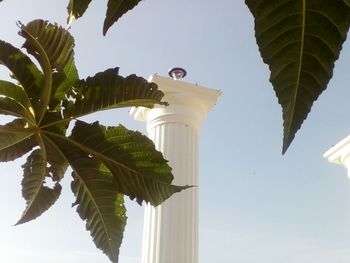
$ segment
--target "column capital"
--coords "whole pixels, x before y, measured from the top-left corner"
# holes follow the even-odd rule
[[[163,123],[181,123],[193,127],[198,132],[199,132],[201,124],[208,112],[215,104],[221,93],[220,91],[188,83],[182,81],[160,76],[154,74],[149,78],[149,82],[153,82],[157,84],[160,90],[164,92],[164,96],[163,101],[169,102],[169,106],[163,106],[157,105],[152,109],[141,107],[132,107],[130,114],[137,120],[146,122],[150,125],[157,125]]]
[[[337,164],[344,166],[348,169],[348,175],[350,178],[350,136],[348,136],[335,145],[326,152],[323,156],[323,157],[327,158],[329,162]]]

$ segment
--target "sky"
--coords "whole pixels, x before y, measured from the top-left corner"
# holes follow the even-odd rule
[[[107,1],[93,1],[84,17],[74,23],[70,32],[76,38],[75,58],[81,79],[105,69],[118,66],[122,75],[136,74],[147,78],[152,74],[167,76],[168,69],[175,66],[185,67],[188,74],[183,81],[221,90],[223,94],[203,124],[200,139],[200,180],[199,263],[281,263],[327,263],[331,262],[350,263],[350,182],[345,168],[330,163],[322,157],[325,151],[345,137],[350,133],[349,73],[350,41],[345,44],[336,65],[334,75],[327,89],[314,105],[311,113],[286,154],[282,157],[282,113],[269,80],[268,67],[262,62],[254,36],[253,18],[243,1],[235,0],[210,1],[206,0],[144,0],[109,30],[106,37],[102,37],[102,27]],[[64,189],[60,198],[52,208],[35,221],[14,227],[25,207],[20,188],[23,159],[13,162],[0,164],[2,183],[0,187],[0,262],[13,263],[59,263],[109,263],[108,258],[95,248],[84,224],[71,206],[74,198],[70,191],[70,174],[66,175],[63,184]],[[67,1],[49,0],[4,0],[0,5],[0,38],[20,48],[24,40],[18,34],[17,19],[24,23],[40,18],[65,25]],[[128,222],[120,256],[120,263],[140,263],[143,221],[143,208],[132,202],[127,202]],[[101,123],[111,125],[121,123],[129,128],[145,132],[145,124],[134,120],[126,109],[107,112],[84,119],[89,122],[98,119]],[[7,78],[8,72],[0,67],[0,78]]]

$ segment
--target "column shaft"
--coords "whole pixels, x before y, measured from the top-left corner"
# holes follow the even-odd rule
[[[174,195],[161,205],[155,208],[147,204],[145,212],[144,238],[142,256],[142,263],[198,263],[198,191],[197,186]],[[198,185],[198,135],[194,129],[187,125],[179,123],[163,123],[149,128],[149,136],[155,143],[157,149],[162,152],[173,169],[174,179],[173,184],[182,185]]]
[[[141,107],[132,109],[131,113],[135,119],[146,122],[149,136],[154,142],[157,149],[161,151],[173,169],[174,180],[172,184],[181,185],[192,185],[196,187],[175,194],[156,208],[150,206],[146,207],[145,216],[142,255],[142,263],[198,263],[198,177],[198,143],[201,124],[208,112],[214,105],[221,92],[196,85],[155,75],[148,80],[151,82],[155,82],[164,93],[164,100],[170,104],[166,107],[159,106],[149,109]]]

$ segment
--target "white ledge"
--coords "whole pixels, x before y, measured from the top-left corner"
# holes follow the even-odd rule
[[[200,86],[196,84],[192,84],[178,80],[174,80],[168,77],[163,77],[155,74],[150,77],[148,81],[156,83],[158,86],[159,90],[163,91],[164,95],[162,101],[168,102],[169,106],[165,107],[165,106],[156,105],[153,109],[142,107],[133,107],[130,112],[130,113],[136,120],[148,122],[172,122],[183,123],[192,127],[199,133],[201,123],[204,119],[209,111],[215,104],[218,98],[221,94],[221,91]]]
[[[329,162],[345,166],[345,167],[350,168],[348,165],[349,165],[350,158],[350,135],[349,135],[331,148],[327,151],[324,153],[323,157],[327,158]]]

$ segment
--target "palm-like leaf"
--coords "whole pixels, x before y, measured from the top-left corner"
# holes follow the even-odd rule
[[[22,87],[14,84],[10,82],[0,80],[0,96],[4,98],[0,102],[0,109],[1,109],[0,113],[14,116],[18,117],[22,117],[31,122],[35,124],[35,119],[34,110],[28,97],[26,93]]]
[[[47,21],[38,20],[29,23],[25,26],[22,26],[21,34],[27,39],[24,45],[28,52],[38,59],[44,71],[44,86],[41,92],[39,114],[39,122],[41,121],[49,104],[51,109],[56,107],[59,103],[58,99],[63,99],[64,94],[78,79],[78,73],[74,61],[74,54],[73,50],[74,46],[74,39],[69,33],[56,25],[49,24]]]
[[[78,79],[78,73],[74,61],[74,54],[73,50],[74,46],[74,39],[69,33],[56,25],[49,24],[45,21],[40,20],[40,22],[37,21],[29,23],[22,29],[31,34],[44,49],[51,67],[53,84],[53,94],[60,99],[64,99],[63,95]],[[27,49],[29,53],[35,56],[37,53],[31,42],[27,39],[24,45]]]
[[[87,9],[91,1],[92,0],[69,0],[68,7],[67,5],[68,17],[67,22],[69,26],[75,19],[77,19],[83,15]]]
[[[153,142],[138,132],[128,130],[122,126],[114,127],[105,127],[97,123],[89,124],[79,121],[77,121],[70,137],[66,138],[53,133],[47,133],[47,136],[59,146],[69,163],[74,163],[78,160],[83,159],[85,165],[90,159],[93,163],[95,158],[100,161],[114,176],[114,181],[119,192],[136,198],[140,202],[145,201],[157,205],[164,201],[174,193],[183,190],[189,186],[183,187],[175,186],[170,184],[173,179],[171,172],[171,168],[167,165],[167,161],[162,157],[161,153],[155,150]]]
[[[116,22],[126,13],[130,10],[134,8],[141,0],[108,0],[106,16],[104,21],[103,30],[103,35],[106,35],[107,32],[110,27]]]
[[[77,120],[71,135],[67,136],[67,129],[71,121],[81,116],[108,109],[131,106],[142,106],[151,107],[155,104],[162,104],[163,93],[157,89],[156,85],[134,75],[125,78],[119,75],[117,68],[106,70],[84,80],[79,80],[74,61],[74,41],[70,34],[62,28],[42,20],[36,20],[21,26],[20,35],[25,38],[24,48],[38,60],[41,69],[38,69],[28,56],[8,43],[0,41],[0,62],[10,70],[16,83],[0,80],[0,114],[13,115],[16,119],[4,125],[0,125],[0,161],[9,161],[29,153],[27,160],[23,167],[22,194],[26,202],[26,208],[17,225],[37,218],[55,203],[61,192],[60,182],[69,166],[73,169],[72,189],[76,197],[77,210],[81,218],[86,221],[86,227],[90,232],[97,247],[101,249],[113,262],[117,262],[121,242],[126,221],[125,210],[123,203],[123,193],[140,202],[145,201],[157,205],[175,193],[188,187],[171,186],[172,178],[171,169],[149,139],[137,132],[130,131],[123,127],[105,127],[95,123],[91,125]],[[54,182],[53,187],[48,186],[50,182]]]
[[[63,178],[66,171],[69,165],[69,164],[64,156],[61,152],[59,148],[50,140],[49,140],[45,137],[44,136],[43,141],[45,146],[47,165],[46,177],[51,178],[53,181],[58,182]]]
[[[115,182],[112,174],[102,168],[100,163],[97,159],[91,158],[85,153],[80,153],[81,157],[73,162],[72,165],[74,171],[73,174],[72,190],[76,197],[76,201],[73,205],[77,205],[77,211],[82,219],[86,221],[86,227],[90,232],[97,247],[103,250],[113,262],[117,262],[120,247],[126,222],[125,208],[123,203],[123,195],[119,193],[118,189]]]
[[[115,108],[134,106],[138,105],[139,106],[152,107],[157,100],[160,104],[166,104],[159,101],[163,95],[159,91],[156,84],[148,82],[144,79],[135,75],[131,75],[125,78],[118,75],[118,68],[114,68],[98,73],[94,76],[81,81],[76,84],[70,95],[74,100],[68,102],[65,106],[64,114],[66,118],[74,118],[93,112]]]
[[[11,72],[13,76],[21,85],[23,89],[24,89],[34,105],[37,104],[37,100],[39,97],[41,87],[43,79],[43,75],[36,66],[30,59],[30,58],[21,51],[10,44],[4,41],[0,40],[0,63],[8,68]]]
[[[116,22],[126,13],[130,10],[134,8],[141,0],[108,0],[106,16],[104,21],[103,30],[103,35],[105,35],[111,26]],[[68,16],[67,22],[70,27],[72,22],[82,16],[85,12],[90,4],[91,0],[69,0],[68,7],[67,6]]]
[[[34,219],[39,216],[49,208],[53,205],[58,198],[61,192],[61,186],[57,182],[53,188],[45,186],[45,179],[47,175],[47,163],[45,151],[46,150],[38,149],[32,152],[27,159],[27,162],[23,165],[24,175],[22,182],[22,194],[25,200],[26,200],[27,206],[20,220],[15,225],[21,224]]]
[[[0,126],[0,135],[1,133],[0,142],[0,162],[8,161],[12,161],[22,156],[30,151],[37,143],[33,136],[36,131],[25,128],[28,122],[22,119],[17,119],[7,124]]]
[[[270,78],[279,101],[283,109],[284,130],[283,153],[287,150],[301,124],[306,118],[314,102],[326,87],[333,74],[334,64],[338,57],[350,25],[350,8],[344,4],[344,0],[326,0],[318,1],[304,0],[300,1],[292,0],[247,0],[245,1],[255,18],[255,30],[257,42],[264,62],[268,64],[271,72]]]

